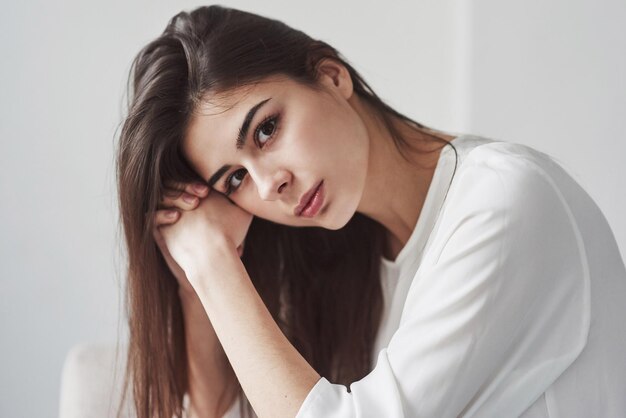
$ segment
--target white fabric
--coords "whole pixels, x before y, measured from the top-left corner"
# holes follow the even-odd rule
[[[112,344],[100,344],[83,342],[74,346],[67,354],[62,370],[61,379],[59,418],[102,418],[115,417],[122,395],[122,386],[126,363],[127,345],[121,345],[116,359],[116,346]],[[132,399],[132,391],[127,389],[125,402],[121,410],[120,418],[133,418],[137,416]],[[240,418],[238,402],[234,402],[222,418]],[[191,418],[188,413],[190,401],[189,397],[186,393],[183,399],[184,412],[182,418]]]
[[[626,417],[626,270],[612,233],[602,213],[584,190],[550,157],[526,146],[465,134],[452,141],[459,153],[455,168],[455,151],[448,145],[442,151],[423,208],[411,237],[394,261],[383,259],[382,276],[386,309],[374,349],[375,360],[370,373],[347,388],[322,377],[310,391],[296,418],[407,417]]]
[[[61,375],[59,414],[59,418],[100,418],[115,417],[121,401],[124,370],[126,366],[126,346],[121,346],[116,359],[116,346],[112,344],[101,344],[82,342],[72,347],[69,351],[64,362]],[[130,391],[126,391],[127,398],[121,410],[121,418],[135,418],[136,414],[133,405],[129,401]]]
[[[238,396],[221,418],[241,418],[242,416],[239,409],[239,398]],[[182,418],[195,418],[189,413],[190,409],[190,398],[187,392],[183,398],[183,413]]]

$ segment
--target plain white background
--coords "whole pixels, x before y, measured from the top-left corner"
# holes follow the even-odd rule
[[[131,60],[141,47],[161,32],[170,17],[181,10],[191,10],[202,3],[187,1],[112,1],[104,2],[31,0],[26,2],[3,2],[0,14],[0,142],[0,417],[57,417],[61,368],[69,348],[82,341],[111,342],[126,338],[125,317],[120,303],[123,277],[115,184],[114,153],[118,125],[124,116],[124,88]],[[222,1],[226,5],[277,18],[337,47],[385,100],[402,112],[427,125],[453,132],[466,132],[527,144],[556,157],[593,197],[608,218],[623,254],[626,248],[626,206],[624,154],[626,134],[626,3],[621,0],[566,0],[513,2],[445,0],[431,1],[359,2],[248,1]]]

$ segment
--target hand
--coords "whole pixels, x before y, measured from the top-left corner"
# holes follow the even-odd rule
[[[190,282],[190,272],[195,272],[202,268],[212,255],[219,257],[236,251],[241,257],[245,236],[252,220],[252,215],[232,203],[222,195],[207,188],[203,191],[194,190],[192,184],[171,184],[167,186],[159,209],[155,214],[155,227],[153,235],[170,269],[178,281],[182,292],[191,292],[198,285]],[[170,212],[173,217],[167,217]]]
[[[193,184],[170,184],[166,185],[164,193],[160,203],[160,209],[165,209],[194,210],[200,199],[207,196],[209,192],[209,188],[206,185],[199,183]],[[160,225],[176,222],[179,216],[169,217],[165,216],[168,212],[164,210],[159,210],[154,214],[155,220],[155,225],[153,231],[153,236],[170,270],[176,279],[179,285],[179,292],[187,294],[194,294],[194,290],[185,273],[172,257],[167,247],[159,228]],[[196,185],[201,187],[198,189],[195,188]]]

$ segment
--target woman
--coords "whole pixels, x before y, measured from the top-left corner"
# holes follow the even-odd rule
[[[453,135],[425,127],[388,107],[335,49],[279,22],[232,9],[212,5],[174,16],[162,35],[142,49],[133,63],[131,102],[121,135],[117,161],[120,208],[128,252],[129,364],[126,383],[132,380],[135,406],[139,417],[216,416],[252,413],[265,417],[619,416],[626,413],[625,325],[626,271],[610,228],[592,199],[548,156],[525,146],[469,135]]]

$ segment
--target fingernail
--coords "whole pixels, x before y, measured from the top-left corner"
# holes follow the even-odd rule
[[[199,193],[203,193],[208,190],[208,187],[206,185],[202,184],[195,184],[193,187],[195,191]]]
[[[173,210],[166,212],[166,216],[169,218],[172,218],[176,216],[177,212]]]
[[[193,196],[186,194],[184,195],[183,196],[183,200],[188,203],[194,203],[194,202],[196,198]]]

